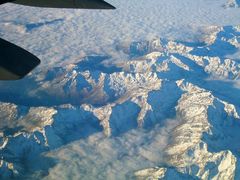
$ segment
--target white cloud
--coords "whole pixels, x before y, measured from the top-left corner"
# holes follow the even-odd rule
[[[164,149],[168,144],[172,129],[177,126],[180,122],[179,120],[169,119],[161,126],[157,126],[153,129],[149,131],[142,129],[132,130],[121,136],[108,138],[104,137],[102,133],[99,133],[92,135],[86,139],[73,142],[74,143],[69,144],[47,154],[47,156],[57,158],[58,164],[49,170],[49,174],[45,179],[55,179],[60,177],[62,179],[122,179],[132,176],[135,171],[148,167],[153,167],[163,163]]]
[[[112,61],[129,59],[123,48],[129,48],[129,44],[139,40],[144,41],[160,37],[164,38],[198,42],[204,40],[207,34],[214,34],[216,26],[239,24],[240,9],[236,8],[230,10],[223,7],[227,0],[212,1],[204,0],[129,0],[112,0],[108,2],[112,2],[118,9],[114,11],[70,10],[44,9],[27,7],[8,4],[0,7],[0,36],[5,38],[25,48],[38,56],[42,61],[41,66],[34,72],[41,75],[32,77],[46,77],[39,72],[56,67],[61,67],[80,61],[84,56],[97,54],[110,56]],[[126,174],[130,176],[135,170],[151,167],[163,163],[163,151],[169,143],[171,131],[179,122],[178,120],[167,120],[165,125],[155,127],[148,131],[141,129],[134,129],[117,137],[106,138],[100,133],[94,134],[85,139],[74,141],[46,154],[58,159],[58,163],[50,169],[48,178],[52,179],[83,178],[89,179],[92,177],[100,179],[107,177],[111,179],[119,177],[125,178]],[[6,85],[0,92],[5,92],[10,100],[37,106],[42,97],[47,97],[46,104],[48,99],[52,99],[62,91],[52,88],[54,80],[46,83],[52,91],[49,96],[43,96],[50,92],[41,94],[37,97],[38,88],[45,82],[26,79],[15,83],[5,84],[1,82],[1,85]],[[153,102],[158,109],[161,103],[159,117],[163,117],[166,113],[170,115],[174,110],[174,102],[177,92],[172,89],[166,88],[167,96]],[[172,70],[166,78],[170,81],[175,78],[188,78],[177,62],[166,62],[166,70]],[[180,55],[189,53],[180,51],[187,49],[182,45],[178,48],[175,42],[172,42],[173,46],[166,54],[176,53]],[[27,121],[37,114],[34,110],[23,123],[28,128],[37,125],[42,127],[42,123]],[[198,72],[196,66],[189,62],[191,70]],[[16,99],[10,98],[16,92],[22,94]],[[197,60],[197,56],[191,56],[193,62]],[[198,56],[200,65],[204,57]],[[64,98],[56,96],[60,103]],[[208,71],[215,72],[215,66]],[[131,81],[128,85],[133,86],[135,82]],[[219,85],[227,91],[227,86]],[[233,92],[223,93],[229,99],[228,94]],[[54,84],[59,86],[58,78]],[[30,98],[24,99],[27,93]],[[170,109],[172,112],[162,112]],[[213,38],[209,38],[210,45]],[[165,65],[158,63],[159,67]],[[153,71],[151,67],[146,69]],[[220,68],[220,72],[226,72]]]
[[[190,0],[178,1],[180,0],[148,0],[130,0],[132,1],[122,0],[120,1],[112,0],[109,2],[115,5],[118,9],[113,11],[91,10],[80,10],[46,9],[35,8],[9,4],[2,6],[0,14],[0,31],[3,37],[29,50],[38,56],[42,61],[41,67],[44,68],[76,62],[82,57],[88,54],[103,54],[113,56],[114,60],[125,57],[119,56],[119,51],[116,51],[116,42],[122,44],[128,44],[133,41],[143,39],[151,39],[155,37],[175,38],[185,40],[190,40],[199,37],[198,29],[203,26],[236,24],[239,23],[240,15],[238,8],[229,10],[223,8],[222,6],[225,2],[225,0],[211,2],[207,1],[199,0],[194,1]],[[29,31],[27,24],[35,24],[43,23],[43,25],[35,28]],[[57,19],[63,19],[63,21],[57,21],[51,24],[44,24],[46,22],[53,21]]]

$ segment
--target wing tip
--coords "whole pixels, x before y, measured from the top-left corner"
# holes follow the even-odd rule
[[[99,9],[112,10],[117,8],[115,7],[109,3],[103,0],[69,0],[68,2],[64,3],[63,4],[61,0],[53,0],[47,3],[45,1],[41,0],[32,0],[28,1],[22,0],[9,0],[7,1],[12,1],[13,3],[21,5],[37,7],[48,8],[63,8],[70,9],[68,8],[79,9]]]
[[[112,5],[104,1],[105,5],[106,5],[106,9],[113,10],[117,8]]]
[[[0,80],[16,80],[24,78],[27,74],[28,74],[36,67],[40,64],[40,60],[35,56],[29,52],[7,41],[0,38],[0,55],[1,59],[0,64]]]

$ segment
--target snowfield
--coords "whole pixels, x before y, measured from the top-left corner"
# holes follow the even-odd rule
[[[240,69],[239,57],[240,39],[240,2],[231,0],[210,1],[206,0],[165,0],[161,1],[153,0],[148,2],[142,0],[122,1],[110,1],[119,9],[115,11],[61,10],[32,8],[8,4],[0,7],[0,36],[21,45],[41,58],[43,64],[23,80],[12,82],[0,82],[0,178],[45,179],[227,179],[240,179],[240,134],[240,91],[239,87]]]

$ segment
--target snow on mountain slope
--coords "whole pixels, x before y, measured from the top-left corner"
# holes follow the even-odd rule
[[[235,58],[239,51],[240,43],[240,28],[236,26],[225,26],[223,27],[212,27],[207,29],[211,34],[202,38],[202,42],[189,42],[160,39],[133,42],[129,47],[119,46],[118,50],[128,55],[128,59],[113,61],[112,56],[93,55],[80,58],[78,62],[64,66],[43,70],[15,83],[9,82],[1,82],[0,97],[0,156],[0,177],[4,178],[55,179],[60,177],[64,179],[70,178],[83,179],[127,179],[131,178],[144,179],[170,179],[174,178],[183,179],[239,179],[239,159],[240,137],[238,133],[240,127],[239,90],[237,86],[240,70],[239,60]]]
[[[23,80],[12,82],[0,82],[0,179],[137,179],[240,179],[239,158],[240,140],[239,131],[240,125],[239,84],[240,66],[239,62],[240,34],[239,18],[239,0],[220,0],[216,1],[202,0],[154,0],[150,1],[142,0],[120,1],[110,0],[118,9],[113,11],[65,10],[32,8],[10,4],[0,6],[0,36],[22,46],[42,59],[42,65]]]
[[[24,164],[20,160],[27,156],[33,156],[34,153],[37,154],[41,152],[41,148],[38,147],[38,144],[43,144],[48,147],[48,142],[47,137],[45,132],[45,128],[52,125],[53,121],[53,117],[56,113],[56,110],[52,108],[38,107],[37,108],[31,107],[32,108],[17,106],[15,104],[7,103],[1,103],[0,106],[0,143],[1,143],[0,148],[1,159],[0,162],[0,177],[5,178],[14,177],[19,174],[19,169],[25,169]],[[27,139],[27,141],[24,140]]]
[[[225,7],[231,8],[235,8],[240,7],[240,1],[238,0],[228,0],[226,4],[225,3]]]
[[[178,118],[182,122],[173,131],[171,137],[171,144],[166,149],[166,162],[169,167],[175,167],[180,174],[189,174],[193,177],[197,177],[201,179],[238,179],[239,175],[237,169],[239,165],[238,161],[239,157],[237,153],[238,149],[232,149],[232,142],[236,140],[237,136],[237,131],[233,130],[239,128],[240,122],[235,120],[239,120],[239,115],[234,106],[213,97],[210,92],[180,80],[177,82],[180,88],[185,92],[180,99],[176,108]],[[167,175],[167,171],[172,171],[172,168],[162,167],[161,168],[149,169],[139,171],[135,173],[138,179],[150,177],[159,178],[163,178],[166,176],[170,178],[172,175]],[[226,147],[223,142],[228,142]],[[219,141],[218,146],[214,143]],[[177,174],[174,170],[173,175]],[[177,177],[181,177],[179,174]]]

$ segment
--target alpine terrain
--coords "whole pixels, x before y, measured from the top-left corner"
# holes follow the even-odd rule
[[[202,22],[199,26],[193,23],[190,17],[182,22],[176,20],[176,11],[170,18],[165,29],[157,13],[165,3],[170,10],[181,4],[175,0],[159,2],[154,0],[145,7],[152,7],[150,14],[159,18],[159,24],[157,18],[149,19],[147,12],[135,17],[133,4],[138,1],[140,9],[146,0],[129,2],[129,9],[121,13],[121,7],[128,2],[112,2],[120,6],[116,12],[86,11],[90,24],[73,15],[84,14],[85,11],[63,10],[53,10],[46,18],[50,19],[58,15],[60,19],[39,21],[38,17],[23,15],[27,10],[31,14],[39,13],[39,17],[47,16],[47,10],[7,4],[0,8],[0,35],[21,45],[42,58],[42,65],[21,81],[0,81],[0,179],[14,178],[31,179],[190,179],[240,179],[240,36],[240,28],[237,17],[231,20],[239,11],[240,2],[236,0],[220,0],[219,3],[202,0],[191,1],[193,9],[206,7],[218,9],[215,17],[210,14],[208,18],[193,15],[197,23]],[[107,25],[96,30],[96,37],[89,26],[97,29],[99,13],[103,23],[112,22],[110,16],[115,13],[118,19],[123,18],[119,25]],[[218,12],[229,13],[229,17],[219,20]],[[144,19],[137,29],[137,23],[131,23],[140,17]],[[9,11],[15,9],[17,13],[11,15]],[[113,32],[103,37],[110,28]],[[192,7],[182,10],[187,12]],[[183,0],[182,8],[187,1]],[[131,14],[123,16],[127,11]],[[64,31],[73,32],[68,34]]]

